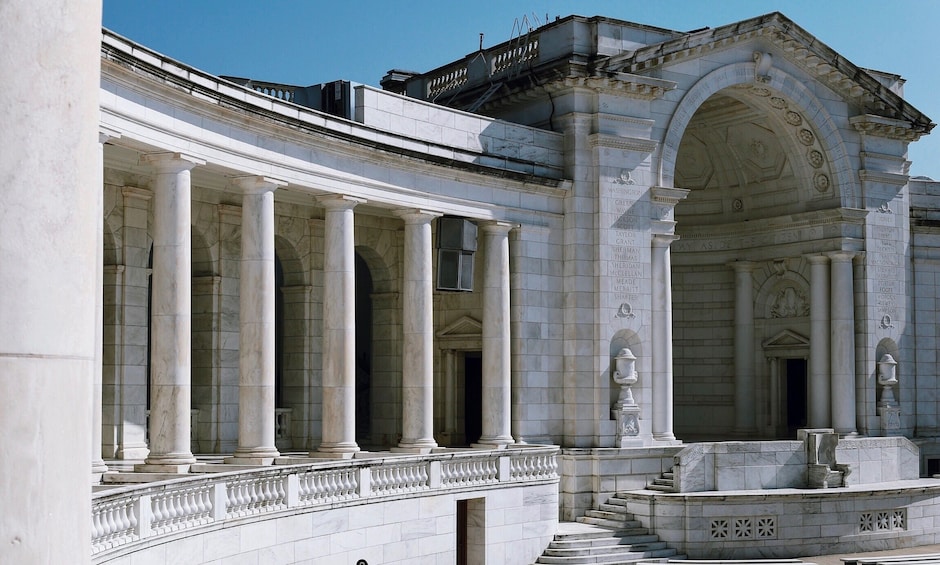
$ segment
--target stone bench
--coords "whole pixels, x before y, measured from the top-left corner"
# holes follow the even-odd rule
[[[702,560],[672,559],[667,559],[665,560],[644,560],[637,562],[637,565],[651,565],[655,564],[660,565],[664,563],[671,564],[682,565],[785,565],[790,564],[817,565],[814,563],[805,561],[798,559],[745,559],[741,560],[727,559]]]
[[[908,563],[919,565],[926,565],[927,563],[940,562],[940,553],[929,553],[925,554],[899,555],[845,557],[840,558],[844,565],[902,565]]]

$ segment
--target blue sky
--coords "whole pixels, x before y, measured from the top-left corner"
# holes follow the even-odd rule
[[[778,10],[857,65],[897,73],[906,79],[905,98],[935,122],[940,121],[940,66],[936,39],[940,26],[940,1],[934,0],[553,0],[529,1],[497,0],[383,0],[359,0],[327,2],[307,0],[104,0],[103,26],[166,55],[213,74],[238,76],[304,86],[342,78],[375,86],[388,69],[396,68],[427,71],[477,50],[481,32],[487,47],[509,39],[523,21],[535,25],[568,14],[607,16],[682,31],[723,25]],[[925,175],[940,180],[940,128],[910,147],[911,175]]]

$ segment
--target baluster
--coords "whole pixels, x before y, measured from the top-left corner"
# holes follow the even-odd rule
[[[104,529],[102,525],[102,520],[101,511],[99,507],[93,514],[92,518],[92,522],[93,540],[97,540],[102,537],[104,533]]]

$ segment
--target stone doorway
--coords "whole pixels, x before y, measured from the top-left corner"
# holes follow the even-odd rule
[[[463,427],[465,442],[468,446],[475,443],[480,439],[482,432],[482,352],[465,352],[464,357],[464,423]]]
[[[795,440],[797,429],[807,427],[808,417],[808,387],[807,360],[802,358],[781,359],[781,369],[784,377],[781,381],[782,390],[780,396],[783,402],[780,413],[782,417],[780,428],[785,428],[786,437]]]

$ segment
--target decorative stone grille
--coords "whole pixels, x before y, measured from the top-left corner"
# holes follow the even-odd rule
[[[907,530],[906,510],[905,508],[891,510],[864,512],[860,513],[859,528],[859,533],[869,533],[890,531]]]
[[[709,536],[710,540],[719,541],[777,539],[776,516],[759,516],[757,517],[731,517],[715,518],[710,521]]]

